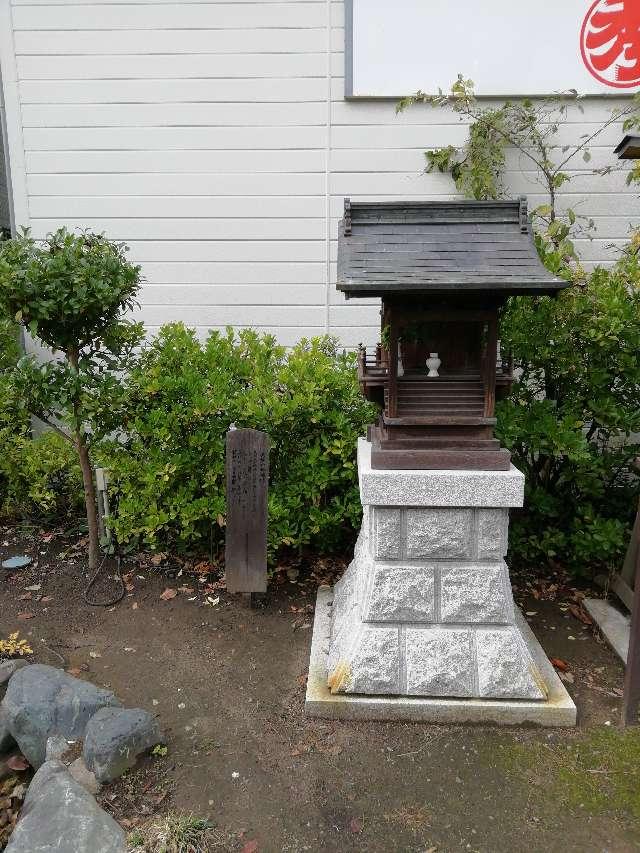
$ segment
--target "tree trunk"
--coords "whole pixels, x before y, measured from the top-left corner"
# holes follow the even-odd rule
[[[96,496],[92,470],[88,450],[84,436],[81,431],[77,431],[75,438],[83,480],[86,514],[88,526],[88,562],[90,572],[95,572],[98,566],[99,550],[99,541]]]
[[[86,514],[88,529],[88,564],[90,572],[95,572],[98,566],[99,552],[99,539],[96,495],[91,464],[83,426],[81,420],[78,400],[75,399],[73,405],[75,432],[74,436],[83,480]],[[79,365],[79,351],[74,347],[70,347],[66,355],[72,368],[77,372]]]

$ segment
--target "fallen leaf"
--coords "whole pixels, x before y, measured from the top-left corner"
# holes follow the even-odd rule
[[[362,821],[357,818],[352,818],[349,823],[349,831],[354,834],[358,834],[362,832],[363,826]]]
[[[18,613],[17,618],[20,620],[26,620],[34,618],[34,614],[29,612],[21,612],[23,613]]]
[[[132,605],[132,609],[135,610],[139,609],[138,608],[138,603],[136,602],[135,601]]]
[[[27,591],[30,592],[39,591],[41,588],[41,584],[36,584],[24,588],[26,592]]]
[[[32,596],[30,592],[28,592],[18,597],[18,600],[23,601],[27,600],[31,600]]]
[[[40,599],[41,603],[47,603],[53,600],[54,597],[49,595],[50,596],[44,596]]]
[[[255,840],[250,840],[244,844],[242,849],[242,853],[257,853],[259,848],[258,847],[258,842]]]
[[[161,564],[165,560],[167,555],[164,553],[159,553],[152,556],[150,560],[152,565],[157,566]]]
[[[67,673],[72,675],[73,676],[77,677],[81,674],[81,670],[77,667],[73,667],[66,670]]]
[[[573,684],[575,681],[574,675],[570,672],[564,672],[560,671],[559,674],[560,679],[565,683]]]
[[[568,671],[570,667],[566,662],[561,659],[557,658],[550,658],[550,661],[555,668],[560,671],[564,672]]]
[[[94,659],[97,659],[102,657],[102,655],[98,652],[94,651],[90,651],[89,654],[90,657]]]
[[[167,601],[172,599],[177,596],[177,590],[172,588],[166,588],[160,596],[161,599]]]
[[[589,615],[580,607],[576,605],[570,604],[568,609],[571,614],[577,619],[586,625],[592,625],[593,621]]]
[[[22,771],[28,769],[30,765],[26,758],[22,754],[10,756],[7,760],[7,765],[11,770],[16,771]]]

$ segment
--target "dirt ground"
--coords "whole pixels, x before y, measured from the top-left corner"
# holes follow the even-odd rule
[[[167,757],[151,757],[137,770],[103,792],[102,802],[128,830],[167,808],[186,810],[216,822],[221,840],[217,849],[262,851],[392,851],[512,853],[545,851],[623,853],[640,849],[640,742],[635,732],[624,736],[617,729],[623,673],[618,660],[581,616],[574,592],[566,583],[515,575],[516,594],[547,654],[567,663],[567,686],[579,707],[579,727],[574,731],[330,722],[304,718],[303,705],[315,589],[336,567],[327,562],[317,565],[314,578],[306,570],[279,574],[263,608],[253,609],[225,592],[203,565],[174,578],[146,557],[125,562],[128,591],[124,600],[112,608],[89,607],[81,597],[86,578],[82,547],[58,531],[0,527],[0,557],[26,552],[35,559],[31,567],[12,574],[0,572],[0,635],[18,630],[32,643],[36,661],[62,667],[114,691],[125,704],[155,711],[168,738]]]

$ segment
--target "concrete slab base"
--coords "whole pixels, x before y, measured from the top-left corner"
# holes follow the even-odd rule
[[[584,607],[596,623],[607,641],[626,665],[630,635],[630,617],[624,614],[605,599],[584,599]]]
[[[489,699],[462,699],[332,694],[327,685],[327,661],[330,639],[333,592],[329,587],[319,589],[317,597],[305,705],[305,713],[310,716],[330,719],[411,721],[447,724],[464,723],[510,725],[532,725],[552,727],[570,727],[576,724],[576,707],[521,613],[516,609],[516,622],[543,677],[549,696],[547,701]]]

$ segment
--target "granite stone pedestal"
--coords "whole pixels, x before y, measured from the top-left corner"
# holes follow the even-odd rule
[[[372,470],[370,443],[360,440],[358,456],[363,521],[353,561],[332,592],[320,590],[316,615],[306,708],[309,714],[331,717],[365,717],[462,721],[531,722],[552,725],[574,725],[576,708],[514,604],[506,562],[509,508],[522,506],[524,477],[513,465],[509,471],[443,470]]]

